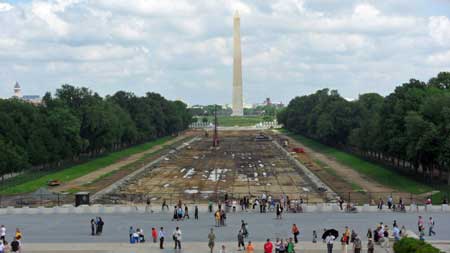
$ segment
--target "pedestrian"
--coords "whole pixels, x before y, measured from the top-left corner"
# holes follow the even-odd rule
[[[277,203],[276,210],[276,217],[277,219],[281,219],[281,215],[282,209],[280,205],[278,204]]]
[[[373,234],[371,229],[369,228],[367,233],[366,236],[368,239],[372,239],[373,238]]]
[[[271,241],[269,240],[271,239],[267,239],[265,244],[264,245],[264,253],[272,253],[273,251],[273,245]]]
[[[215,241],[216,237],[214,233],[213,229],[212,227],[208,236],[208,247],[210,248],[210,252],[213,253],[213,250],[215,245]]]
[[[374,243],[372,239],[369,239],[368,242],[367,247],[368,249],[367,253],[374,253]]]
[[[275,246],[275,253],[279,253],[280,252],[280,248],[281,242],[279,238],[276,238],[276,240],[274,244]]]
[[[223,246],[222,244],[221,249],[219,253],[226,253],[226,248],[224,244]]]
[[[99,235],[101,235],[103,230],[104,224],[104,222],[101,217],[98,217],[97,228],[96,234]]]
[[[294,241],[296,245],[298,242],[299,229],[295,223],[294,225],[293,223],[292,228],[291,230],[294,236]]]
[[[391,208],[393,204],[393,200],[392,196],[389,196],[387,200],[388,209],[392,209]]]
[[[424,221],[422,217],[423,216],[418,216],[418,220],[417,224],[418,226],[418,230],[419,232],[424,229]]]
[[[21,249],[21,246],[19,241],[18,241],[15,237],[11,243],[11,252],[14,253],[19,253]]]
[[[187,217],[187,219],[190,219],[188,208],[188,207],[185,203],[184,212],[183,219]]]
[[[152,212],[151,207],[151,201],[149,197],[148,197],[146,201],[146,212]]]
[[[0,240],[3,241],[4,245],[6,241],[6,227],[3,225],[1,225],[0,230]]]
[[[341,241],[342,253],[347,253],[348,251],[347,252],[348,248],[348,236],[344,233],[341,238]]]
[[[151,233],[153,241],[153,243],[157,243],[158,234],[155,227],[152,227]]]
[[[172,233],[174,234],[172,234],[175,245],[175,249],[181,249],[181,239],[182,233],[179,227],[176,227],[176,230]]]
[[[325,239],[325,243],[327,244],[327,251],[328,253],[332,253],[333,251],[333,246],[335,238],[333,235],[329,234],[328,234]]]
[[[95,234],[95,220],[93,219],[92,218],[90,222],[91,228],[91,236],[94,236]]]
[[[361,240],[357,234],[354,239],[353,245],[354,253],[361,253],[362,248],[362,244]]]
[[[212,213],[213,209],[213,204],[210,200],[208,203],[208,209],[209,213]]]
[[[172,221],[177,220],[178,220],[178,210],[177,206],[174,206],[174,209]]]
[[[394,228],[393,226],[392,232],[395,241],[399,241],[400,239],[400,230],[396,225]]]
[[[216,211],[214,217],[215,215],[216,227],[219,227],[221,224],[221,215],[219,210]]]
[[[169,208],[169,207],[166,202],[166,199],[163,199],[162,206],[161,208],[163,212],[165,209],[166,207],[168,212]]]
[[[16,228],[16,231],[15,236],[16,240],[20,242],[20,241],[22,238],[22,233],[19,228]]]
[[[294,245],[293,240],[294,239],[290,238],[289,239],[286,249],[287,247],[287,253],[295,253],[295,243]]]
[[[134,228],[131,226],[130,225],[129,232],[129,237],[130,243],[134,243],[132,242],[133,238]]]
[[[195,220],[198,220],[198,207],[196,204],[194,211],[194,216]]]
[[[431,237],[432,235],[436,235],[435,231],[434,230],[435,222],[432,217],[429,217],[428,225],[429,227],[429,236]]]
[[[247,223],[243,220],[241,220],[241,229],[243,232],[244,238],[247,238],[249,233],[248,232],[248,223]]]
[[[254,247],[251,241],[249,241],[247,247],[247,253],[254,253]]]
[[[343,242],[347,245],[349,244],[350,238],[350,230],[347,225],[345,228],[345,230],[343,234],[343,238],[342,236],[341,242]]]
[[[158,233],[159,238],[160,242],[160,249],[164,249],[164,242],[165,236],[165,232],[163,228],[164,227],[160,227],[160,229]]]
[[[317,243],[317,237],[318,239],[317,233],[314,229],[313,232],[312,238],[313,237],[312,241],[313,243]]]
[[[238,233],[238,237],[237,235],[238,241],[238,251],[241,251],[241,245],[243,249],[245,249],[245,245],[243,232],[241,228]]]

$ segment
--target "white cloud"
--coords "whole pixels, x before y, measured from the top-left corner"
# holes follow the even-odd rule
[[[285,0],[263,1],[239,0],[128,0],[35,0],[11,4],[0,2],[0,97],[11,96],[11,87],[16,79],[24,85],[24,91],[33,89],[40,93],[57,88],[62,83],[72,83],[76,85],[87,85],[103,94],[125,89],[141,94],[148,91],[160,92],[170,98],[182,97],[190,103],[226,103],[230,101],[232,68],[232,15],[238,9],[241,15],[244,91],[247,102],[257,102],[268,96],[286,102],[292,97],[324,87],[337,88],[345,97],[357,97],[358,93],[371,92],[389,93],[397,85],[413,77],[426,80],[441,70],[449,70],[450,34],[450,18],[430,8],[421,13],[422,6],[409,1],[398,1],[393,8],[390,1],[374,1],[356,0],[335,2],[328,0]]]
[[[438,43],[442,45],[446,45],[450,44],[450,21],[448,17],[444,16],[433,16],[429,18],[429,32],[432,38]]]
[[[0,2],[0,12],[6,12],[12,10],[14,8],[11,4]]]

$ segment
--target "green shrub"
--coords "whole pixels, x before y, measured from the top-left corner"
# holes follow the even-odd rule
[[[397,253],[440,253],[440,250],[434,247],[430,244],[420,240],[412,238],[404,238],[394,244],[394,252]]]

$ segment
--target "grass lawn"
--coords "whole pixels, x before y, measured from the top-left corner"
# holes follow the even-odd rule
[[[392,170],[365,160],[353,155],[328,146],[322,144],[316,141],[300,135],[293,134],[283,130],[284,133],[293,138],[296,139],[308,147],[316,151],[334,158],[339,162],[350,167],[359,172],[370,177],[379,183],[401,191],[417,194],[432,191],[431,187],[404,176]]]
[[[240,117],[224,116],[218,116],[219,127],[220,126],[252,126],[257,124],[261,122],[263,122],[263,116],[244,116]],[[206,118],[208,118],[209,122],[214,122],[214,117],[210,116]],[[200,116],[199,121],[201,121],[202,117],[201,118]]]
[[[112,153],[106,155],[87,162],[57,171],[47,172],[26,172],[23,174],[5,181],[0,188],[0,194],[15,194],[32,192],[42,187],[46,187],[49,180],[57,179],[63,182],[67,182],[99,169],[115,163],[121,159],[137,153],[139,153],[149,149],[157,145],[160,145],[174,138],[175,137],[164,137],[159,139]]]

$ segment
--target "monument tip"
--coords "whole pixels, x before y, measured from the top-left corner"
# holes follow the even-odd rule
[[[238,10],[235,10],[234,16],[235,18],[239,18],[239,14]]]

